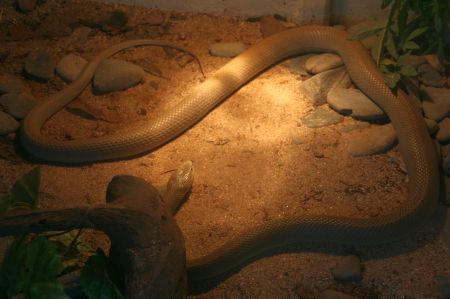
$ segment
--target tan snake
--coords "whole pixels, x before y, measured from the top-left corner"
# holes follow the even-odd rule
[[[398,135],[400,150],[403,156],[409,176],[409,195],[394,211],[387,215],[368,219],[354,219],[323,215],[286,218],[270,222],[244,232],[222,247],[202,258],[188,261],[188,276],[191,281],[207,279],[221,274],[250,259],[254,256],[280,246],[306,241],[311,242],[329,242],[343,244],[379,244],[393,241],[421,227],[431,216],[436,207],[439,187],[438,161],[435,149],[418,109],[401,91],[396,97],[384,83],[383,77],[367,52],[359,42],[349,41],[345,32],[328,27],[316,26],[304,26],[279,33],[268,37],[230,61],[207,80],[195,88],[175,107],[141,128],[124,135],[114,135],[85,140],[59,141],[53,140],[41,134],[41,128],[46,120],[79,94],[91,79],[98,64],[104,59],[123,49],[148,43],[144,40],[126,42],[105,50],[93,59],[79,79],[33,110],[24,121],[21,133],[22,143],[29,152],[42,159],[66,163],[110,160],[127,157],[151,150],[165,143],[186,131],[237,90],[266,69],[287,58],[310,52],[335,52],[341,56],[354,83],[387,113]]]

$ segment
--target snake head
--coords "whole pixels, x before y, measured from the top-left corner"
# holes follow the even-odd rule
[[[193,162],[188,160],[183,162],[176,170],[171,176],[167,184],[167,190],[177,190],[176,193],[180,194],[180,195],[184,193],[184,195],[188,193],[192,186],[193,182]]]

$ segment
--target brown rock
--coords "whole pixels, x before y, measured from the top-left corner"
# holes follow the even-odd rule
[[[18,9],[23,12],[30,12],[34,10],[36,6],[37,2],[36,0],[17,0],[16,3]]]
[[[440,72],[443,72],[445,69],[441,62],[439,60],[437,56],[438,55],[432,54],[428,54],[430,55],[424,55],[424,57],[428,63],[429,64],[436,70]]]
[[[264,16],[260,21],[260,31],[263,38],[265,38],[271,35],[281,31],[285,30],[286,28],[281,22],[272,16]]]

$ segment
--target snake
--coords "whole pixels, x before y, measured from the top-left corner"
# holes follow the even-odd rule
[[[174,106],[143,126],[124,134],[113,134],[91,139],[63,141],[55,140],[40,133],[46,120],[81,93],[91,79],[99,63],[106,58],[126,48],[148,44],[146,40],[131,41],[118,44],[101,52],[88,65],[78,79],[32,110],[25,119],[21,128],[20,138],[25,149],[38,158],[51,161],[66,163],[92,162],[125,158],[153,150],[170,141],[192,127],[227,98],[264,71],[282,61],[302,54],[330,52],[340,55],[354,84],[387,114],[398,136],[398,146],[406,166],[409,179],[407,197],[388,214],[367,219],[326,215],[291,216],[266,222],[243,231],[218,248],[203,256],[187,260],[188,281],[199,282],[219,276],[258,256],[280,247],[303,242],[317,242],[350,245],[378,245],[397,241],[426,225],[437,208],[440,182],[438,156],[419,109],[401,89],[395,95],[385,83],[382,74],[368,52],[359,41],[350,40],[345,31],[326,26],[311,25],[293,28],[272,35],[258,42],[231,60],[204,81],[190,90],[187,95]],[[179,203],[169,204],[174,211]]]

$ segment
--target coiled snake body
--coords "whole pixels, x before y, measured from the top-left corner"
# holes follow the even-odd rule
[[[359,42],[349,41],[345,32],[328,27],[316,26],[304,26],[275,34],[253,46],[229,62],[203,83],[198,86],[175,107],[148,124],[126,135],[114,135],[85,140],[59,141],[50,139],[41,134],[41,127],[47,119],[78,95],[91,79],[98,64],[104,59],[125,48],[147,44],[145,40],[121,43],[101,53],[86,67],[79,79],[33,110],[24,121],[21,133],[22,143],[29,152],[42,159],[66,163],[111,160],[131,156],[154,149],[181,134],[199,121],[220,103],[257,75],[283,59],[310,52],[335,52],[341,56],[354,83],[387,113],[398,135],[400,150],[403,156],[409,176],[409,195],[391,214],[369,219],[354,219],[323,215],[300,217],[295,216],[270,222],[244,232],[222,247],[202,258],[188,261],[188,276],[191,281],[207,279],[223,273],[253,257],[272,248],[305,241],[312,242],[330,242],[342,244],[377,244],[393,241],[420,227],[429,219],[436,207],[439,188],[438,162],[435,150],[419,111],[401,91],[396,97],[384,83],[383,77],[367,52]]]

